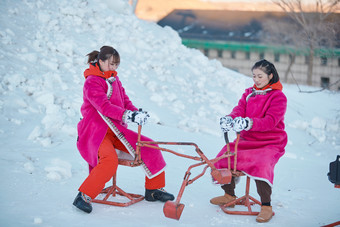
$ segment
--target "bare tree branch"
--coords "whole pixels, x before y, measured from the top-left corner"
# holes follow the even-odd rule
[[[293,21],[301,27],[295,32],[301,34],[300,39],[291,39],[291,45],[296,46],[301,45],[302,41],[306,50],[307,48],[309,57],[307,81],[307,85],[312,85],[312,80],[314,60],[315,50],[326,47],[329,48],[337,42],[337,27],[340,27],[340,21],[334,22],[333,23],[332,18],[333,13],[338,9],[340,0],[314,0],[314,7],[312,13],[310,9],[308,10],[306,5],[303,4],[303,0],[272,0],[272,2],[281,8]],[[292,31],[293,28],[286,31],[288,33]]]
[[[301,89],[292,72],[291,75],[295,82],[298,88],[300,93],[313,93],[320,92],[327,89],[328,88],[324,87],[320,89],[312,91],[305,91],[301,90]],[[338,80],[333,83],[328,86],[331,87],[335,85],[340,82],[340,79]]]

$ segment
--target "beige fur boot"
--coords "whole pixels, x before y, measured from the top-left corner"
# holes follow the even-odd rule
[[[271,219],[273,215],[272,206],[261,206],[261,210],[256,219],[257,222],[262,222],[260,223],[267,222]]]
[[[219,205],[220,206],[228,203],[236,199],[236,196],[233,196],[226,194],[225,195],[212,198],[209,202],[215,205]],[[233,205],[229,207],[234,207],[234,205]]]

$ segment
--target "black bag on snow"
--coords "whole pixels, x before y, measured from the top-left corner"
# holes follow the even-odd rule
[[[337,157],[335,161],[330,163],[329,166],[329,173],[327,174],[328,176],[329,181],[336,185],[340,185],[340,155],[337,155]]]

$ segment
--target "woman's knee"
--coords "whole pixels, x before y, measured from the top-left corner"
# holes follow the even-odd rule
[[[106,175],[107,178],[111,178],[116,172],[118,165],[118,158],[116,153],[114,149],[112,150],[108,150],[100,152],[99,157],[99,162],[98,164],[102,170],[102,173]]]

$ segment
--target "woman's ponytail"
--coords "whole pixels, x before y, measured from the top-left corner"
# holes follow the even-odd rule
[[[97,62],[98,60],[99,51],[93,50],[95,51],[90,52],[92,53],[87,54],[88,58],[87,64],[88,62],[88,64]]]

